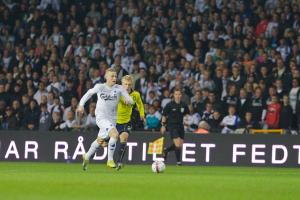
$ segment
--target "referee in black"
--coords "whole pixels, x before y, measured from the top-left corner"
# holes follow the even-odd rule
[[[164,134],[167,129],[173,142],[169,147],[165,148],[164,147],[163,156],[166,162],[167,156],[170,151],[175,151],[176,158],[177,162],[177,165],[181,165],[181,151],[184,140],[184,133],[183,118],[187,113],[188,115],[189,111],[188,107],[185,103],[181,101],[182,93],[180,89],[175,89],[173,95],[174,99],[166,105],[164,109],[163,110],[161,124],[161,134]]]

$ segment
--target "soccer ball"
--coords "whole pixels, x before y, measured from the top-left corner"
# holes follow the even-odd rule
[[[162,173],[166,168],[165,163],[162,161],[154,161],[152,164],[152,171],[155,173]]]

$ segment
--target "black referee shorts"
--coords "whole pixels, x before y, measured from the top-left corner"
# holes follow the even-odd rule
[[[184,131],[184,127],[182,126],[171,126],[167,128],[169,129],[168,130],[170,134],[171,139],[179,138],[184,139],[185,134]]]

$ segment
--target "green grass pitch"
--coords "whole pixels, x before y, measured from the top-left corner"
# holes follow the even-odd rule
[[[69,199],[71,200],[84,199],[88,200],[93,199],[106,199],[127,200],[137,199],[142,200],[147,199],[151,200],[170,199],[175,200],[206,199],[249,199],[253,200],[262,199],[300,199],[300,170],[288,168],[228,167],[216,167],[184,166],[180,167],[167,165],[166,171],[161,174],[154,174],[151,170],[151,165],[128,165],[120,171],[108,168],[102,164],[90,164],[88,171],[82,171],[80,163],[32,163],[10,162],[0,162],[0,200],[9,200],[20,199],[39,200]]]

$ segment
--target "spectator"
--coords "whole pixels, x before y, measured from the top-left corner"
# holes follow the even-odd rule
[[[210,132],[215,134],[216,133],[220,133],[222,129],[221,123],[222,121],[222,117],[220,111],[216,110],[213,113],[212,117],[209,120],[208,118],[208,123],[210,126]]]
[[[237,103],[237,112],[240,118],[244,118],[246,112],[249,111],[250,100],[247,97],[247,93],[245,89],[243,87],[239,92],[239,97]]]
[[[282,80],[278,79],[275,81],[276,90],[276,94],[279,98],[279,101],[282,102],[283,102],[283,97],[286,93],[286,92],[283,88]]]
[[[75,113],[78,105],[78,101],[76,97],[72,97],[71,101],[71,105],[64,110],[63,120],[66,121],[67,117],[67,113],[70,111],[73,111],[71,112]]]
[[[73,126],[73,129],[78,130],[80,130],[86,128],[87,120],[86,113],[77,113],[75,116],[75,122]]]
[[[0,100],[0,125],[2,126],[3,121],[4,123],[5,113],[6,103],[2,100]]]
[[[213,114],[213,110],[212,105],[209,101],[207,104],[206,102],[206,108],[204,112],[203,112],[201,116],[201,120],[205,121],[209,121],[209,119],[211,119]]]
[[[71,100],[72,98],[77,96],[76,93],[76,91],[73,86],[74,86],[73,82],[72,80],[68,80],[66,86],[66,90],[62,93],[63,103],[64,107],[69,107],[71,104]]]
[[[230,83],[231,83],[235,84],[238,88],[239,90],[240,88],[240,86],[244,85],[245,81],[244,77],[241,74],[239,69],[239,65],[238,67],[237,64],[233,66],[232,69],[232,75],[229,79]]]
[[[20,83],[19,85],[18,83],[14,85],[12,94],[13,94],[10,100],[13,101],[15,100],[20,101],[22,96],[22,93]]]
[[[193,107],[191,104],[189,105],[188,106],[189,110],[189,114],[185,115],[183,119],[183,123],[185,131],[188,132],[186,131],[193,132],[196,128],[197,130],[197,127],[200,121],[200,115],[196,112],[194,112]]]
[[[253,122],[252,115],[252,113],[248,111],[244,113],[246,114],[245,115],[241,120],[241,121],[238,126],[239,129],[242,130],[242,133],[251,133],[251,129],[257,129],[261,128],[257,122],[256,124],[254,120]]]
[[[41,103],[41,97],[48,92],[53,92],[55,97],[47,96],[49,111],[57,111],[70,106],[72,97],[80,98],[84,92],[103,80],[103,72],[110,67],[115,67],[119,70],[118,77],[130,72],[134,75],[135,89],[141,92],[144,102],[149,96],[149,92],[154,91],[156,99],[147,102],[153,103],[163,99],[163,90],[168,89],[170,93],[175,88],[184,88],[184,101],[189,102],[199,89],[202,93],[200,101],[192,102],[195,109],[202,115],[207,102],[211,102],[213,110],[218,110],[225,116],[228,109],[219,106],[220,100],[227,102],[225,106],[236,105],[238,116],[244,116],[244,109],[240,108],[241,101],[248,102],[240,99],[239,89],[245,87],[249,101],[249,109],[255,122],[260,123],[265,122],[266,105],[265,101],[270,98],[268,91],[274,84],[281,103],[283,94],[291,94],[290,99],[293,112],[293,129],[298,129],[297,110],[296,88],[293,82],[300,77],[299,34],[299,19],[298,6],[292,1],[281,3],[269,1],[262,3],[256,1],[252,4],[234,1],[227,3],[220,0],[215,2],[199,0],[191,1],[147,1],[143,2],[137,1],[82,2],[81,7],[72,1],[44,0],[39,2],[31,1],[24,3],[16,1],[12,4],[0,4],[1,31],[0,36],[0,101],[9,102],[22,98],[25,94]],[[48,90],[40,92],[40,82]],[[232,84],[236,88],[234,94],[230,92]],[[22,14],[24,10],[31,10],[28,15]],[[25,115],[20,115],[20,121],[24,120]],[[27,106],[20,106],[24,112]],[[257,92],[258,85],[261,91]],[[216,97],[210,98],[213,93]]]
[[[54,93],[50,91],[49,93],[48,91],[47,102],[47,107],[49,114],[54,106],[54,97],[55,97]]]
[[[157,94],[154,90],[150,90],[146,98],[146,103],[151,104],[153,104],[155,100],[158,100]]]
[[[272,103],[272,96],[276,96],[277,92],[276,94],[276,87],[274,86],[270,86],[268,89],[268,98],[266,100],[266,104],[268,105]]]
[[[284,95],[283,98],[283,103],[282,108],[280,114],[280,118],[279,127],[283,129],[291,130],[292,121],[291,121],[293,113],[293,110],[290,104],[289,103],[289,99],[288,95]]]
[[[202,95],[201,90],[197,90],[195,93],[195,95],[191,98],[191,102],[194,110],[199,113],[203,113],[203,112],[205,108],[205,103],[202,98]]]
[[[62,122],[59,126],[59,128],[60,130],[64,130],[69,131],[73,129],[76,122],[75,120],[73,111],[68,111],[67,116],[67,117],[66,121]]]
[[[19,129],[21,124],[21,122],[20,124],[22,118],[23,118],[22,114],[21,105],[19,101],[16,100],[12,102],[12,109],[13,115],[16,117],[17,121],[17,129]]]
[[[300,113],[300,104],[299,106],[300,90],[299,83],[297,79],[293,79],[292,83],[292,87],[289,94],[289,104],[291,105],[293,112],[293,116],[291,122],[292,120],[292,128],[294,129],[298,129],[298,113]],[[297,110],[299,109],[299,111]]]
[[[50,113],[49,113],[47,108],[47,104],[41,104],[40,106],[41,110],[39,120],[39,131],[41,132],[45,131],[49,131],[51,124],[51,117]]]
[[[263,98],[262,97],[262,89],[259,87],[258,86],[255,90],[255,93],[251,101],[250,106],[250,110],[252,114],[253,119],[255,123],[260,123],[258,124],[263,125],[263,122],[265,118],[266,112],[266,104]]]
[[[45,96],[43,95],[47,96],[47,89],[46,91],[45,86],[43,82],[40,82],[38,86],[39,89],[38,90],[34,95],[33,98],[37,101],[38,105],[40,105],[42,96]]]
[[[170,93],[168,89],[166,89],[162,91],[163,95],[161,103],[161,107],[164,108],[168,102],[169,104],[170,100],[171,102]]]
[[[213,91],[215,89],[215,85],[214,81],[210,78],[211,76],[209,71],[207,70],[205,70],[203,75],[200,79],[200,86],[202,89],[206,88],[211,91]]]
[[[15,115],[13,115],[13,111],[11,107],[6,107],[5,116],[4,120],[2,124],[2,129],[7,130],[17,130],[19,127],[18,121]]]
[[[205,121],[200,121],[198,127],[194,132],[194,133],[199,134],[208,134],[210,129],[210,125]]]
[[[236,96],[237,90],[236,86],[235,84],[231,84],[229,85],[228,86],[228,95],[224,97],[223,101],[224,109],[224,110],[228,110],[228,108],[230,105],[237,106],[238,101],[238,97]]]
[[[149,112],[146,116],[146,125],[145,129],[150,130],[157,130],[159,127],[160,119],[155,115],[156,111],[154,107],[154,106],[151,105],[149,108]]]
[[[139,70],[140,78],[136,80],[134,89],[138,91],[142,94],[142,98],[146,99],[145,98],[147,93],[148,80],[147,82],[146,75],[147,75],[146,72],[145,68],[140,68]]]
[[[281,106],[279,102],[278,104],[278,99],[275,95],[271,97],[271,101],[268,106],[267,108],[266,119],[266,124],[267,128],[271,128],[269,129],[276,128],[274,129],[279,128],[279,122],[281,110]]]
[[[95,113],[96,103],[92,102],[94,103],[90,103],[89,106],[89,113],[88,113],[85,126],[89,129],[97,129],[96,120]]]
[[[221,132],[222,134],[235,133],[233,132],[237,129],[239,122],[240,124],[240,119],[236,114],[236,108],[232,105],[230,105],[228,109],[228,115],[224,117],[220,125],[224,127]]]
[[[54,111],[52,114],[51,124],[49,128],[50,131],[58,130],[60,129],[59,126],[62,122],[61,116],[60,112]]]
[[[22,124],[23,124],[23,128],[29,130],[38,130],[39,120],[40,115],[40,111],[38,107],[37,101],[35,100],[31,100],[29,104],[29,109],[24,114],[24,118]]]
[[[221,100],[217,99],[216,94],[214,92],[210,91],[208,95],[208,99],[207,99],[210,104],[211,102],[214,111],[217,110],[221,112],[222,113],[224,109]]]
[[[120,79],[124,76],[129,74],[128,73],[124,66],[122,66],[121,61],[121,56],[119,55],[118,54],[115,58],[114,62],[111,67],[115,68],[115,69],[117,72],[117,79],[120,80],[122,80]]]
[[[64,113],[64,108],[61,104],[60,99],[57,97],[55,97],[54,100],[54,104],[50,113],[52,114],[54,112],[59,112],[62,117]]]
[[[0,100],[6,102],[10,102],[10,98],[9,95],[5,90],[5,84],[0,84]]]

